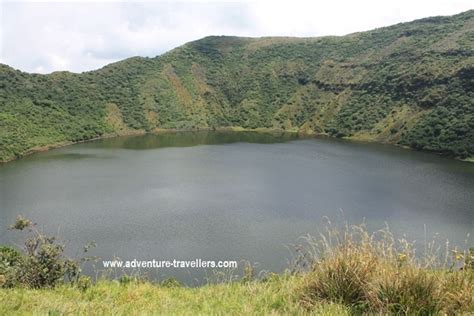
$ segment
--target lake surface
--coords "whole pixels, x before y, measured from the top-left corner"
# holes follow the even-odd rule
[[[397,235],[420,241],[437,234],[439,240],[449,239],[451,243],[466,247],[466,235],[474,233],[474,164],[384,145],[358,143],[324,138],[301,139],[294,135],[218,132],[188,132],[107,139],[70,146],[37,154],[0,166],[0,244],[20,244],[23,235],[6,229],[20,213],[42,225],[46,231],[57,233],[67,241],[67,249],[71,255],[81,254],[82,246],[93,240],[98,246],[91,252],[107,261],[117,257],[126,260],[185,260],[199,258],[206,260],[246,260],[258,264],[256,268],[278,272],[286,268],[290,254],[287,246],[301,242],[300,236],[316,233],[323,225],[325,215],[335,222],[345,220],[356,225],[364,220],[370,229],[383,228],[385,221]],[[170,269],[157,272],[160,278],[173,276],[189,284],[199,284],[209,272],[195,269]],[[156,276],[155,270],[145,270],[149,275]]]

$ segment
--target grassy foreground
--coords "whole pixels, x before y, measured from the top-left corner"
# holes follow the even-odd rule
[[[63,314],[67,313],[91,315],[118,314],[217,314],[301,314],[306,313],[336,315],[345,315],[349,314],[349,309],[341,305],[326,303],[318,305],[309,312],[299,302],[297,289],[302,283],[303,279],[299,277],[276,277],[266,282],[257,281],[246,283],[236,283],[209,285],[200,288],[166,287],[145,283],[133,282],[126,284],[110,281],[101,281],[84,291],[74,287],[65,285],[52,289],[0,289],[0,314],[5,315],[30,313],[41,314]]]
[[[31,236],[26,242],[24,254],[11,247],[0,247],[0,315],[23,314],[83,314],[87,315],[134,314],[294,314],[340,315],[351,314],[440,315],[474,315],[474,247],[464,250],[452,248],[446,244],[444,249],[432,243],[425,244],[423,252],[417,254],[413,244],[396,238],[386,229],[371,233],[363,226],[330,227],[317,238],[307,237],[305,245],[296,247],[294,261],[290,270],[280,275],[268,274],[258,279],[253,279],[253,270],[251,266],[246,267],[242,278],[229,278],[223,283],[212,283],[196,288],[183,287],[174,281],[152,283],[139,277],[122,277],[118,280],[112,280],[102,277],[96,282],[82,274],[76,263],[63,255],[63,246],[57,243],[55,238],[44,236],[30,220],[20,217],[12,228],[22,230],[29,228]]]
[[[190,288],[175,286],[164,286],[147,282],[134,281],[126,283],[102,280],[86,289],[66,284],[51,288],[36,289],[20,288],[0,289],[0,315],[46,314],[51,315],[76,314],[89,315],[157,314],[236,314],[240,315],[267,314],[349,315],[358,314],[437,315],[474,315],[474,275],[470,271],[451,274],[444,272],[427,273],[410,269],[392,274],[389,270],[376,291],[377,283],[371,283],[370,278],[362,279],[357,277],[369,277],[359,268],[348,263],[345,280],[337,269],[344,268],[344,264],[334,267],[332,272],[314,278],[314,272],[302,275],[275,275],[264,281],[238,282],[219,284],[211,284],[196,288]],[[380,297],[375,299],[375,306],[372,298],[364,297],[366,291]]]

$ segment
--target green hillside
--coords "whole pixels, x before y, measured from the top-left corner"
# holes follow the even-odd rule
[[[45,147],[85,140],[108,135],[150,132],[160,129],[185,129],[231,127],[280,129],[397,144],[438,152],[460,158],[474,157],[474,10],[449,17],[434,17],[340,37],[300,38],[248,38],[212,36],[182,46],[155,58],[135,57],[106,66],[99,70],[82,73],[56,72],[48,75],[30,74],[15,70],[5,65],[0,65],[0,161],[7,161]]]

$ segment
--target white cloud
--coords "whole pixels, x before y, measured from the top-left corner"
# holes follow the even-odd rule
[[[273,36],[278,34],[304,36],[341,35],[356,32],[430,16],[456,14],[474,7],[472,1],[459,0],[432,0],[428,1],[406,0],[385,1],[375,0],[360,0],[356,1],[338,0],[323,1],[317,0],[311,1],[293,0],[284,2],[280,1],[271,2],[258,1],[253,4],[253,11],[262,13],[258,22],[260,26],[259,31]]]
[[[210,35],[267,36],[306,36],[341,35],[429,16],[455,14],[472,8],[471,0],[441,0],[421,1],[409,0],[387,1],[364,0],[354,1],[333,0],[329,1],[305,1],[301,0],[283,1],[186,1],[177,2],[144,0],[140,1],[124,1],[104,0],[97,2],[81,1],[67,2],[56,0],[46,2],[30,1],[3,1],[0,5],[0,61],[25,71],[45,73],[57,70],[84,71],[98,68],[108,63],[136,55],[145,56],[155,56],[186,42]]]

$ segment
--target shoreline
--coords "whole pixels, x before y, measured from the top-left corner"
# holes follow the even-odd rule
[[[326,133],[320,133],[305,131],[294,129],[289,130],[272,128],[257,128],[253,129],[249,128],[245,128],[238,126],[231,126],[227,127],[207,128],[179,129],[170,129],[156,128],[152,131],[138,130],[128,130],[123,132],[109,133],[100,136],[85,140],[77,141],[65,141],[33,148],[29,150],[19,157],[15,157],[5,160],[0,160],[0,166],[9,162],[15,161],[34,154],[39,153],[72,145],[90,142],[105,139],[128,136],[156,135],[166,133],[191,132],[207,131],[224,132],[245,132],[268,133],[274,134],[277,133],[296,134],[309,137],[314,136],[323,136],[329,138],[361,143],[373,143],[393,146],[405,149],[433,154],[463,162],[474,163],[474,157],[470,157],[463,159],[453,156],[446,155],[439,152],[426,150],[419,150],[399,144],[368,139],[359,139],[356,137],[346,137],[340,138],[332,136]]]

